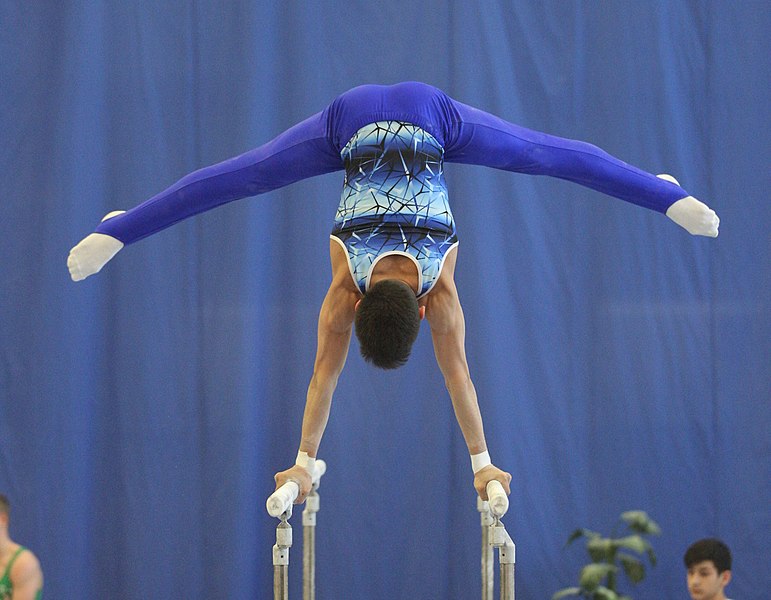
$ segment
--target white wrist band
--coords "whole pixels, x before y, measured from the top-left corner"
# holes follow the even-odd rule
[[[311,476],[314,474],[316,458],[308,456],[307,452],[302,451],[298,451],[298,452],[295,464],[302,467],[306,469]]]
[[[472,469],[475,474],[482,469],[492,464],[490,458],[488,451],[485,451],[471,456]]]

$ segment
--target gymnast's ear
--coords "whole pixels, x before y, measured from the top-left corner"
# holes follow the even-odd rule
[[[419,316],[420,320],[423,320],[425,317],[426,307],[424,306],[420,306],[419,309]]]
[[[360,305],[362,301],[361,297],[360,299],[357,300],[355,304],[354,309],[356,311],[358,310]]]

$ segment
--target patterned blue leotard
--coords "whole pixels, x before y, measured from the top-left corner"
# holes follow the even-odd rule
[[[443,174],[443,148],[433,136],[417,126],[399,121],[380,121],[365,126],[357,131],[342,151],[346,172],[343,190],[331,237],[342,245],[349,258],[349,266],[355,283],[364,294],[367,290],[369,277],[377,261],[386,256],[402,255],[412,259],[417,268],[419,297],[430,291],[440,274],[447,251],[458,243]]]
[[[309,177],[346,169],[346,183],[332,234],[348,249],[353,277],[362,291],[366,286],[366,274],[374,261],[385,252],[403,251],[417,260],[423,281],[420,292],[425,294],[439,275],[443,258],[456,239],[442,176],[442,153],[444,161],[482,165],[503,170],[558,177],[662,213],[676,201],[689,195],[683,188],[623,162],[590,144],[529,130],[452,99],[437,88],[415,81],[388,86],[363,85],[338,96],[327,108],[301,122],[264,145],[232,159],[191,173],[169,188],[131,210],[101,223],[96,230],[128,245],[188,217],[237,199],[267,192]],[[364,204],[368,192],[372,199],[369,205]]]

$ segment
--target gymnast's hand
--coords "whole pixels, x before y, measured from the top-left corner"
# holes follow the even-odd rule
[[[79,281],[100,271],[105,264],[124,246],[122,242],[106,234],[92,233],[71,249],[67,261],[68,268],[73,281]],[[114,211],[105,216],[102,221],[109,219],[126,211]]]
[[[702,202],[691,196],[687,196],[673,203],[665,213],[669,218],[693,235],[698,235],[712,237],[718,237],[719,219],[715,212]],[[657,177],[679,185],[676,179],[670,175],[660,173]]]
[[[311,476],[307,470],[303,466],[295,465],[289,469],[275,474],[274,479],[276,483],[276,490],[289,481],[293,481],[298,485],[300,490],[297,498],[294,503],[299,504],[303,503],[310,492],[312,487],[312,481]]]
[[[492,465],[488,465],[476,473],[474,479],[474,486],[478,494],[482,500],[486,501],[488,500],[486,488],[488,483],[493,480],[499,481],[502,485],[507,495],[510,495],[510,482],[512,478],[511,474],[503,471]]]

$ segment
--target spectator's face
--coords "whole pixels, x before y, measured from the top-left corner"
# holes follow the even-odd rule
[[[722,600],[724,597],[723,590],[730,579],[730,571],[725,571],[719,575],[713,561],[709,560],[692,565],[687,572],[687,582],[690,595],[693,600]]]

